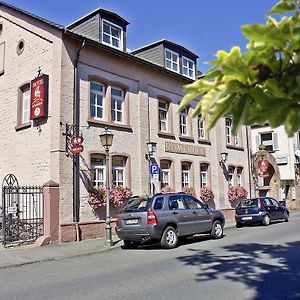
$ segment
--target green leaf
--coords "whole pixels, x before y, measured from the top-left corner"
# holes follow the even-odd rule
[[[249,95],[247,94],[245,94],[238,98],[236,96],[236,101],[234,101],[234,104],[232,109],[232,113],[233,119],[231,132],[233,136],[236,136],[239,128],[242,124],[244,124],[248,114],[249,104]]]
[[[280,14],[284,14],[290,11],[296,10],[294,9],[296,8],[295,4],[287,2],[288,1],[282,0],[281,1],[274,5],[268,13],[267,15],[271,15],[276,13]]]

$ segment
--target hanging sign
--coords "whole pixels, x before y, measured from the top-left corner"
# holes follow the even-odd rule
[[[266,160],[260,160],[262,161],[258,161],[258,176],[261,177],[265,178],[270,176],[270,174],[268,172],[269,162]]]
[[[74,153],[79,153],[83,152],[84,148],[82,145],[73,145],[71,148],[71,152]]]
[[[31,81],[31,96],[30,115],[30,119],[32,120],[48,116],[48,88],[49,76],[44,74],[43,74]]]

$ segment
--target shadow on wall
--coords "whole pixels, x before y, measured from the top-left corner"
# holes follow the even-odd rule
[[[256,295],[255,299],[271,299],[275,300],[288,299],[300,299],[300,242],[292,242],[282,245],[267,245],[255,243],[243,244],[236,244],[224,247],[222,248],[227,252],[223,255],[219,255],[207,250],[189,249],[192,253],[188,256],[178,257],[178,260],[189,266],[197,266],[199,271],[196,275],[195,280],[200,282],[224,279],[244,284],[249,288],[256,291]]]

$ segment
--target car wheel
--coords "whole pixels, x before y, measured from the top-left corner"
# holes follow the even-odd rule
[[[140,242],[127,240],[123,240],[124,246],[124,248],[129,249],[136,249],[140,244]]]
[[[268,226],[270,223],[270,218],[268,214],[266,214],[263,219],[262,223],[264,226]]]
[[[223,225],[219,220],[215,220],[212,226],[212,228],[210,234],[211,237],[215,239],[219,239],[223,237]]]
[[[164,231],[161,238],[161,242],[160,243],[162,247],[166,249],[170,249],[175,248],[178,242],[178,235],[176,231],[173,227],[169,226],[164,230]]]
[[[289,220],[289,215],[286,211],[284,214],[284,218],[285,222],[288,222]]]

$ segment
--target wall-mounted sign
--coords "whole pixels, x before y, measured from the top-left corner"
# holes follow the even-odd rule
[[[32,120],[48,116],[48,88],[49,76],[44,74],[43,74],[31,81],[31,100],[30,115],[30,119]]]
[[[171,152],[176,153],[193,155],[198,156],[206,156],[205,148],[203,147],[191,145],[188,145],[179,143],[169,142],[165,142],[165,151],[167,152]]]
[[[84,148],[82,145],[73,145],[71,148],[71,152],[74,153],[79,153],[83,152]]]
[[[270,176],[270,174],[268,172],[269,162],[266,160],[260,160],[262,161],[258,161],[258,176],[261,177],[265,178]]]
[[[82,136],[76,137],[77,136],[73,136],[71,140],[72,145],[81,145],[83,143],[84,139]]]

